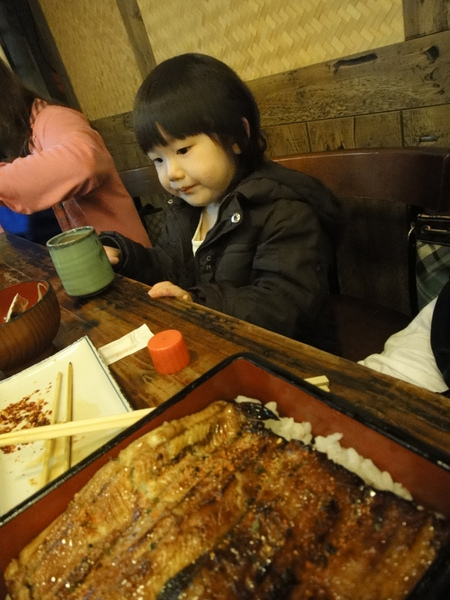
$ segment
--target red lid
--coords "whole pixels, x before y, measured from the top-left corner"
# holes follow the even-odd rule
[[[190,358],[184,339],[180,331],[176,330],[165,330],[154,335],[148,342],[148,348],[156,370],[161,374],[172,374],[178,372],[189,364]]]

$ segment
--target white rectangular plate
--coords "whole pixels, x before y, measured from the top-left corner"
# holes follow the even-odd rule
[[[68,368],[70,362],[73,366],[73,421],[122,413],[134,410],[123,395],[97,351],[88,337],[83,337],[75,343],[45,360],[11,377],[0,382],[0,412],[0,431],[4,429],[14,403],[17,408],[24,407],[26,415],[25,420],[33,414],[43,413],[49,420],[54,400],[58,372],[62,373],[61,388],[59,399],[60,409],[57,413],[57,421],[65,419],[65,406],[67,394]],[[47,442],[35,442],[0,449],[0,515],[2,516],[31,495],[39,490],[42,485],[42,475]],[[104,431],[72,436],[72,466],[90,454],[119,433],[120,429]],[[50,468],[51,479],[55,478],[65,470],[63,458],[64,439],[57,439],[53,445],[53,453]]]

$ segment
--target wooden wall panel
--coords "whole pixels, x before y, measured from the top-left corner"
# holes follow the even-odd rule
[[[450,25],[449,14],[450,16],[450,0],[403,0],[403,8],[404,22],[405,38],[409,39],[449,29]]]
[[[265,134],[268,144],[267,155],[274,156],[289,155],[308,152],[310,151],[310,146],[308,136],[307,124],[303,123],[296,123],[291,125],[284,125],[272,127],[265,130]]]
[[[116,166],[119,171],[130,169],[149,164],[149,159],[142,152],[138,146],[131,122],[131,113],[129,112],[94,121],[93,124],[102,136],[115,161]]]
[[[248,82],[261,109],[263,127],[274,125],[374,113],[450,103],[450,89],[446,83],[450,67],[450,31],[441,33],[378,49],[372,52],[294,70]]]
[[[378,113],[366,115],[362,115],[355,117],[355,148],[378,147],[399,147],[403,145],[402,135],[401,116],[400,110],[387,113]]]
[[[416,146],[420,145],[450,147],[450,105],[446,105],[417,108],[403,111],[403,125],[404,145],[409,146]]]
[[[308,128],[310,143],[310,150],[314,152],[338,149],[355,148],[355,121],[354,117],[344,117],[340,118],[317,121],[312,121],[308,123]]]

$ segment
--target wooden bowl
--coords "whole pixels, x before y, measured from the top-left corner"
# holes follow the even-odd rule
[[[21,367],[23,368],[42,355],[50,348],[60,325],[61,313],[60,306],[54,290],[49,282],[41,280],[18,283],[0,291],[0,370],[7,374]],[[24,311],[6,322],[8,311],[17,293],[29,303]]]

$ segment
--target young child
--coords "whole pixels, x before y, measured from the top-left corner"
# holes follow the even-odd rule
[[[318,180],[268,161],[264,157],[266,145],[261,133],[259,111],[251,92],[234,71],[217,59],[200,54],[185,54],[167,60],[156,67],[141,85],[135,101],[133,123],[139,145],[154,164],[161,184],[173,196],[167,201],[165,225],[158,241],[152,249],[146,249],[115,233],[104,232],[101,237],[111,262],[118,272],[153,286],[149,293],[151,299],[169,296],[193,301],[287,336],[330,350],[332,328],[324,310],[328,287],[328,274],[333,255],[333,233],[344,218],[339,200]]]

